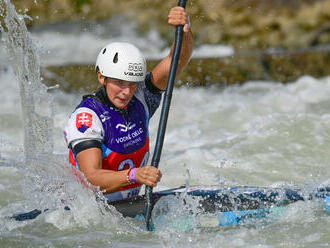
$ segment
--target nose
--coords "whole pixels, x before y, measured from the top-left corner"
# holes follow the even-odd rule
[[[136,90],[137,85],[136,83],[128,82],[124,82],[123,84],[122,82],[121,89],[123,94],[128,95],[134,94],[135,88]]]
[[[126,95],[130,95],[131,91],[131,87],[128,85],[124,85],[126,86],[122,87],[122,93]]]

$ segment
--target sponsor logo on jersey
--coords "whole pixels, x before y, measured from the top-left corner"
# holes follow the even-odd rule
[[[130,122],[126,125],[124,124],[117,124],[116,127],[118,129],[122,132],[127,132],[127,131],[132,129],[137,125],[134,123]]]
[[[104,113],[100,115],[100,116],[102,123],[103,123],[111,118],[109,115],[109,113],[110,112],[106,111]]]
[[[92,114],[84,112],[82,113],[77,114],[76,119],[76,126],[79,131],[83,133],[89,128],[92,126],[92,118],[93,120]]]
[[[134,145],[139,142],[142,142],[142,137],[141,139],[140,135],[143,134],[143,130],[141,127],[133,132],[129,133],[126,135],[122,137],[116,138],[117,145],[118,144],[123,143],[127,143],[123,146],[126,147],[127,147],[131,145]]]

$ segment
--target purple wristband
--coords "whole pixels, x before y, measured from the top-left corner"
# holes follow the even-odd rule
[[[136,172],[136,168],[133,168],[130,174],[130,180],[134,182],[135,183],[136,183],[135,172]]]

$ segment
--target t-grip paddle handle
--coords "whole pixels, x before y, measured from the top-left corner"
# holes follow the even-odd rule
[[[181,50],[182,38],[183,29],[183,25],[176,26],[174,45],[169,74],[166,87],[160,118],[155,147],[154,152],[151,163],[151,165],[157,168],[160,160],[165,134],[168,116],[172,95],[176,73],[179,59]],[[152,198],[152,187],[147,185],[145,190],[146,194],[146,208],[145,217],[147,229],[150,231],[153,230],[151,221],[152,201],[151,196]],[[178,6],[185,8],[187,0],[179,0]]]

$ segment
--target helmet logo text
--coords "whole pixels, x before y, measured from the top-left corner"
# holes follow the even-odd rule
[[[132,76],[143,76],[143,67],[142,63],[129,63],[128,66],[128,70],[124,72],[125,75]]]
[[[143,68],[142,63],[129,63],[128,66],[128,71],[141,72],[142,72]]]

